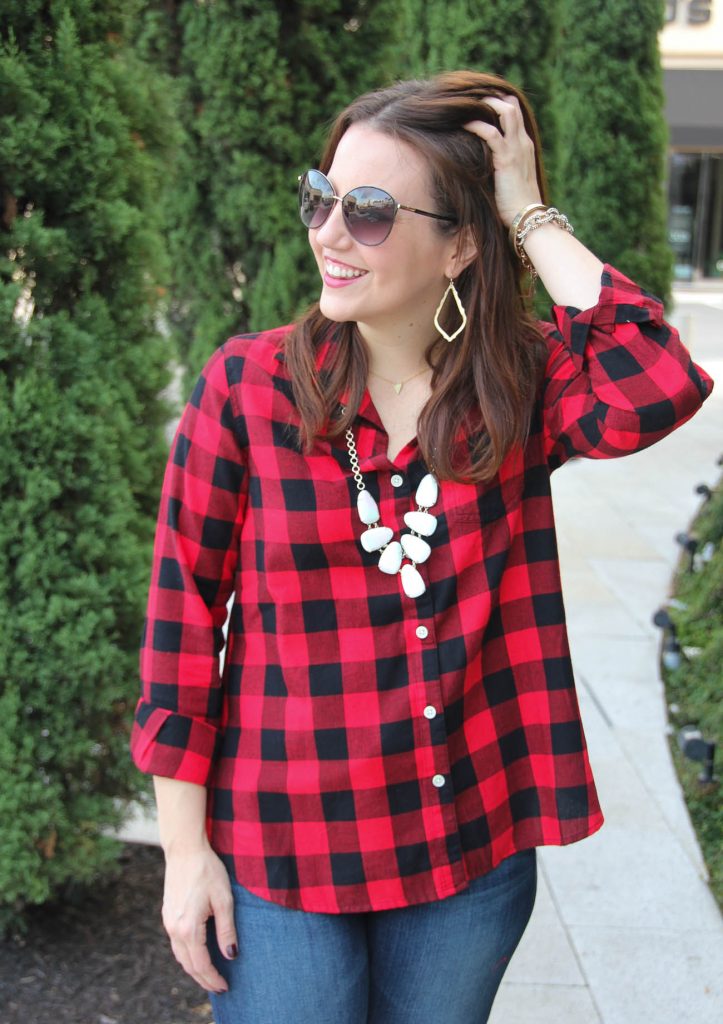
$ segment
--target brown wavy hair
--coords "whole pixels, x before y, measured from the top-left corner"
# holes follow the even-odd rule
[[[544,355],[544,342],[528,306],[523,272],[496,208],[491,150],[480,138],[463,129],[464,123],[479,119],[500,127],[497,113],[485,103],[487,98],[513,94],[519,98],[526,129],[535,144],[537,176],[544,202],[547,193],[537,126],[527,99],[516,87],[496,75],[457,70],[426,80],[403,81],[357,98],[335,119],[318,169],[326,173],[330,168],[340,139],[352,124],[363,123],[414,148],[427,163],[436,212],[454,217],[456,223],[433,221],[442,236],[470,228],[478,254],[454,281],[469,317],[465,331],[452,344],[439,337],[426,348],[425,357],[432,369],[431,394],[419,417],[417,435],[421,455],[441,479],[480,481],[492,479],[508,452],[527,438]],[[318,437],[336,438],[353,423],[366,387],[369,366],[366,349],[355,322],[336,324],[323,316],[317,303],[299,319],[285,341],[285,356],[301,421],[300,439],[307,454]],[[318,345],[332,334],[335,338],[323,367],[315,368]],[[335,417],[339,397],[347,385],[350,389],[344,415]],[[461,460],[452,442],[461,426],[466,430]],[[459,321],[457,311],[449,308],[447,330],[451,333]]]

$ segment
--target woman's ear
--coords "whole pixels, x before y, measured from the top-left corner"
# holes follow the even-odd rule
[[[456,278],[475,258],[478,251],[471,226],[466,226],[456,237],[456,243],[445,271],[447,277]]]

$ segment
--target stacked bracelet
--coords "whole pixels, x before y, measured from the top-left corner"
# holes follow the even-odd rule
[[[569,233],[573,234],[574,230],[567,217],[554,207],[547,208],[542,204],[531,204],[520,211],[514,219],[510,227],[510,239],[517,255],[524,268],[530,272],[534,279],[536,272],[523,247],[524,241],[532,231],[546,224],[553,223]]]
[[[509,236],[511,244],[515,247],[515,241],[518,229],[525,218],[534,211],[544,211],[548,208],[542,203],[533,203],[520,210],[510,225]]]

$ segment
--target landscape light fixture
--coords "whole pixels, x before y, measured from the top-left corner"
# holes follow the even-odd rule
[[[677,738],[680,750],[687,759],[703,763],[703,770],[698,776],[698,780],[701,785],[708,785],[717,781],[714,772],[714,765],[716,745],[714,741],[706,741],[696,725],[686,725],[679,730]]]
[[[656,611],[652,620],[655,625],[663,630],[663,642],[661,655],[663,664],[666,668],[673,671],[679,668],[682,662],[681,647],[677,638],[676,627],[665,609],[661,608]]]
[[[676,542],[689,554],[689,560],[687,570],[690,574],[694,571],[695,561],[695,556],[698,546],[698,540],[684,532],[680,532],[675,535]]]

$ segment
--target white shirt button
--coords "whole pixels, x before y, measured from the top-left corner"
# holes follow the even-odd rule
[[[441,788],[445,783],[445,778],[442,774],[437,774],[433,776],[432,781],[433,785],[437,788]]]
[[[393,487],[398,487],[402,485],[404,481],[403,482],[403,477],[399,474],[394,474],[391,478],[391,482]]]
[[[421,625],[416,628],[416,636],[420,639],[425,639],[429,636],[429,631],[427,627],[423,625]]]
[[[427,705],[424,709],[423,713],[426,718],[431,720],[436,717],[437,711],[432,705]]]

